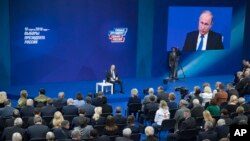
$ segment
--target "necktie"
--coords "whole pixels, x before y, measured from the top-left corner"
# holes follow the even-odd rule
[[[115,74],[113,69],[112,74],[112,76],[115,80]]]
[[[198,46],[198,49],[196,50],[202,50],[203,42],[204,35],[201,35],[200,38],[201,38],[200,42]]]

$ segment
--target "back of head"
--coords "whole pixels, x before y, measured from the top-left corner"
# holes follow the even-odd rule
[[[22,141],[22,135],[18,132],[16,132],[12,134],[12,141]]]
[[[193,99],[193,101],[192,102],[194,106],[200,105],[199,100],[197,99]]]
[[[31,99],[27,99],[26,104],[28,106],[33,106],[34,101]]]
[[[160,103],[160,108],[165,109],[167,109],[168,106],[166,101],[165,100],[161,100]]]
[[[87,118],[83,116],[79,116],[79,125],[83,128],[87,126]]]
[[[154,89],[153,88],[149,88],[148,93],[150,94],[154,94]]]
[[[169,95],[169,100],[174,101],[176,98],[175,94],[172,92],[170,92]]]
[[[225,120],[223,119],[219,119],[217,122],[217,126],[220,126],[225,125]]]
[[[207,86],[205,86],[204,89],[204,93],[212,93],[211,87]]]
[[[127,118],[127,124],[129,125],[134,124],[136,119],[135,118],[133,115],[129,115]]]
[[[27,98],[28,94],[26,90],[21,90],[20,93],[20,97],[22,97]]]
[[[120,106],[117,106],[116,109],[115,113],[116,112],[117,113],[121,113],[122,110]]]
[[[39,94],[45,95],[46,91],[44,88],[40,88],[39,90]]]
[[[47,141],[54,141],[55,137],[54,133],[50,131],[48,133],[47,131],[46,137]]]
[[[146,136],[150,136],[154,135],[154,128],[152,126],[148,126],[145,128],[145,132]]]
[[[13,114],[11,115],[15,118],[20,117],[20,113],[19,110],[15,109],[14,111],[13,109]]]
[[[90,138],[96,138],[100,135],[98,135],[98,130],[94,129],[93,128],[90,132]]]
[[[23,122],[22,118],[19,117],[15,119],[14,122],[14,126],[22,127]]]
[[[88,96],[85,98],[86,102],[87,103],[91,104],[92,102],[92,100],[90,96]]]
[[[138,96],[138,90],[136,88],[132,88],[134,89],[131,89],[131,95],[134,96]]]
[[[73,139],[80,139],[81,135],[79,130],[78,129],[74,129],[71,133],[72,140]]]
[[[42,119],[41,116],[37,115],[35,115],[33,121],[34,121],[34,125],[35,124],[41,123],[40,124],[42,123]]]
[[[241,97],[238,99],[238,101],[240,105],[245,103],[245,98]]]
[[[236,110],[236,113],[239,114],[243,114],[244,112],[244,108],[242,106],[238,106]]]
[[[213,129],[213,123],[210,121],[206,121],[205,123],[205,127],[204,125],[205,130],[209,130]]]
[[[68,98],[67,101],[67,105],[73,105],[74,104],[74,100],[72,98]]]
[[[123,136],[129,138],[131,136],[132,132],[130,128],[126,128],[124,129],[123,130]]]

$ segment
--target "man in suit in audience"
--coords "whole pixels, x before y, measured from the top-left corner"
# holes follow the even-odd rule
[[[86,114],[86,110],[82,108],[79,108],[79,116],[74,117],[71,123],[71,129],[75,129],[73,128],[79,126],[79,117],[81,116],[86,117],[87,120],[88,124],[90,122],[90,118],[85,116],[87,115]]]
[[[239,93],[238,92],[234,87],[232,83],[228,83],[227,85],[227,89],[226,92],[228,93],[228,97],[227,101],[229,101],[229,100],[232,95],[236,95],[239,99]]]
[[[198,31],[189,32],[186,37],[186,39],[184,45],[183,50],[187,51],[206,50],[217,50],[224,49],[224,47],[222,41],[222,35],[213,31],[210,30],[212,26],[213,22],[213,15],[211,11],[207,10],[206,10],[202,12],[199,18],[199,22]],[[202,43],[201,44],[201,45],[198,44]]]
[[[71,138],[70,125],[69,121],[65,120],[63,122],[62,120],[61,127],[59,128],[54,128],[53,132],[55,136],[55,139],[69,139]]]
[[[92,104],[97,107],[101,106],[99,107],[101,107],[103,103],[103,100],[102,100],[104,96],[103,92],[101,91],[100,90],[97,94],[97,98],[96,96],[92,101]]]
[[[35,125],[29,126],[27,129],[27,131],[28,139],[32,140],[30,139],[42,138],[46,138],[46,133],[50,131],[51,130],[47,127],[49,126],[42,125],[42,118],[40,116],[36,115],[34,118],[34,121]]]
[[[78,115],[78,109],[74,104],[74,102],[72,98],[69,98],[67,101],[67,106],[63,106],[62,111],[63,115]]]
[[[98,130],[94,129],[90,131],[90,137],[91,141],[110,141],[110,138],[106,135],[99,135]]]
[[[102,99],[103,102],[102,107],[102,113],[113,113],[113,111],[112,106],[107,103],[107,97],[104,96]]]
[[[191,110],[191,116],[195,118],[199,117],[203,117],[203,111],[205,110],[203,106],[202,107],[198,99],[195,99],[191,102],[193,102],[193,108]]]
[[[125,118],[127,117],[122,116],[122,112],[121,114],[122,110],[120,106],[117,106],[116,108],[114,117],[116,125],[117,124],[126,124],[127,119]]]
[[[123,131],[123,137],[116,137],[115,141],[134,141],[130,138],[132,133],[132,132],[130,128],[127,128],[123,129],[122,133]]]
[[[47,105],[41,108],[41,115],[44,116],[54,116],[54,114],[57,110],[58,109],[51,104],[53,104],[53,100],[50,98],[48,98],[47,101]]]
[[[61,111],[62,107],[67,105],[67,100],[64,98],[65,94],[64,92],[59,92],[58,94],[58,98],[54,99],[53,102],[53,106],[57,108],[57,110]]]
[[[92,105],[92,102],[91,97],[87,96],[85,99],[86,103],[78,108],[81,109],[85,109],[86,113],[86,115],[91,116],[95,113],[94,112],[95,107],[96,106]]]
[[[229,130],[229,126],[227,125],[226,124],[224,119],[219,119],[217,122],[217,126],[215,127],[215,131],[216,131],[218,136],[218,140],[221,140],[219,139],[223,138],[227,137],[230,131]]]
[[[154,95],[154,89],[153,88],[149,88],[148,91],[148,95],[145,96],[142,103],[143,105],[142,111],[143,109],[144,111],[144,106],[148,103],[150,103],[150,98],[151,96],[155,97],[155,101],[153,102],[157,102],[157,97],[158,96]]]
[[[5,128],[2,134],[1,140],[3,141],[8,140],[12,140],[12,134],[16,132],[20,133],[22,135],[22,139],[25,140],[26,140],[26,130],[22,128],[23,120],[19,117],[15,119],[14,122],[14,126],[9,127]]]
[[[113,84],[113,90],[115,93],[115,85],[117,82],[120,86],[120,93],[124,93],[123,88],[123,83],[121,79],[119,77],[117,70],[116,71],[115,66],[113,63],[110,68],[107,72],[106,74],[107,82],[109,82]]]
[[[227,93],[224,89],[224,84],[220,83],[222,84],[219,84],[219,91],[215,94],[214,98],[216,105],[220,105],[222,102],[226,102],[228,98],[228,94]]]
[[[169,98],[167,97],[169,97],[168,93],[165,92],[163,86],[159,86],[157,89],[157,100],[158,104],[161,100],[167,101],[165,102],[169,102]]]
[[[33,112],[34,114],[33,100],[32,99],[28,99],[26,102],[26,106],[21,109],[20,111],[21,117],[30,117],[34,115]]]
[[[10,99],[7,99],[4,103],[5,106],[4,107],[0,109],[0,117],[5,118],[11,118],[14,110],[16,109],[11,106],[11,102]]]
[[[200,131],[197,137],[197,140],[195,141],[204,141],[205,139],[209,139],[211,141],[217,141],[218,139],[217,131],[216,133],[213,126],[213,123],[210,121],[206,121],[204,127],[205,131]]]

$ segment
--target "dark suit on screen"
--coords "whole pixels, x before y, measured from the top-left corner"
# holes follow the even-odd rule
[[[224,49],[223,43],[222,42],[222,38],[221,34],[211,31],[208,34],[208,36],[206,50],[217,50]],[[196,51],[197,41],[199,34],[199,32],[198,31],[195,31],[187,33],[186,39],[184,45],[183,50],[186,51]]]

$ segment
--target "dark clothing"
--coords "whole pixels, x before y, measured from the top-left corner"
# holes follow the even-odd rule
[[[67,103],[66,99],[60,98],[56,98],[58,99],[54,99],[53,102],[53,106],[57,108],[57,110],[61,111],[62,107],[67,105]]]
[[[215,128],[215,132],[216,130],[218,137],[217,135],[219,141],[220,139],[228,136],[229,132],[230,132],[229,127],[228,125],[221,125],[223,126],[218,126]]]
[[[126,124],[127,120],[125,116],[124,118],[121,114],[116,114],[114,117],[115,123],[118,124]]]
[[[127,126],[123,129],[128,128],[130,128],[132,132],[132,134],[137,133],[139,133],[139,128],[134,125],[132,126],[133,125],[129,125]]]
[[[209,131],[200,132],[197,137],[197,141],[203,141],[205,139],[209,139],[211,141],[218,141],[217,136],[217,132],[216,132],[213,130],[207,130]]]
[[[100,136],[98,136],[98,137],[91,140],[93,141],[110,141],[110,138],[108,136],[104,135]]]
[[[113,110],[111,105],[107,104],[103,104],[102,107],[102,113],[113,113]]]
[[[103,102],[102,97],[97,97],[92,100],[92,104],[97,107],[99,107],[100,105],[100,108],[103,104]]]
[[[170,69],[170,78],[173,79],[177,79],[177,72],[179,60],[180,56],[178,55],[180,55],[177,51],[173,51],[169,54],[168,61]]]
[[[229,101],[231,96],[234,95],[238,97],[239,99],[239,94],[237,90],[236,89],[233,89],[225,91],[228,93],[228,97],[227,101]]]
[[[221,34],[211,31],[210,30],[208,34],[206,50],[217,50],[224,49],[223,43],[222,42],[222,38]],[[187,33],[186,39],[184,45],[183,50],[186,51],[196,51],[197,41],[199,35],[199,31],[195,31]]]
[[[10,106],[6,106],[0,109],[0,117],[5,118],[11,118],[13,114],[13,111],[16,109]]]
[[[199,106],[193,107],[191,110],[191,116],[195,118],[200,117],[204,116],[203,115],[203,111],[205,110],[204,107],[203,108],[200,104]]]
[[[79,107],[79,109],[83,109],[81,108],[85,109],[86,113],[86,115],[93,115],[94,113],[95,106],[91,104],[87,103],[85,103],[85,104]]]
[[[130,139],[125,137],[116,137],[115,141],[134,141]]]
[[[157,100],[158,104],[161,100],[167,101],[165,102],[169,102],[169,94],[164,92],[160,92],[162,93],[158,93],[157,96]]]
[[[34,107],[32,106],[26,106],[20,110],[20,113],[21,117],[33,117],[34,115]]]
[[[103,125],[107,122],[106,121],[105,117],[101,117],[97,120],[93,120],[95,119],[91,118],[91,122],[93,126],[96,125]]]
[[[141,103],[141,99],[139,97],[135,96],[136,97],[129,97],[129,99],[127,105],[127,106],[132,103]]]
[[[196,121],[193,117],[189,117],[182,122],[179,130],[182,131],[186,129],[192,129],[196,128]]]
[[[42,107],[41,111],[41,115],[44,116],[54,116],[54,114],[57,110],[57,108],[51,105],[47,105],[47,106]]]
[[[26,138],[26,130],[22,128],[15,126],[11,126],[13,127],[9,127],[5,128],[2,134],[1,140],[3,141],[6,140],[12,140],[12,134],[16,132],[20,133],[22,136],[23,140],[27,139]]]
[[[233,121],[228,115],[222,115],[220,119],[224,119],[225,120],[225,124],[228,125],[232,124],[232,120]]]
[[[49,126],[42,125],[40,124],[36,124],[34,125],[33,125],[27,128],[27,134],[29,139],[41,138],[45,138],[46,137],[46,133],[51,130],[47,127]]]
[[[124,93],[123,92],[123,84],[122,80],[119,79],[119,77],[118,73],[115,69],[113,73],[110,69],[109,69],[106,74],[106,78],[107,82],[114,84],[113,85],[113,90],[115,93],[115,85],[117,82],[120,86],[120,92]],[[118,78],[117,80],[114,78]],[[113,75],[114,72],[114,77]]]
[[[62,111],[63,115],[78,115],[78,108],[74,105],[66,105],[68,106],[63,106]]]
[[[71,134],[70,130],[63,128],[56,128],[53,130],[54,136],[55,134],[55,139],[70,139],[71,138]]]
[[[175,101],[171,101],[167,103],[167,104],[169,108],[169,110],[172,109],[178,109],[178,105]]]

